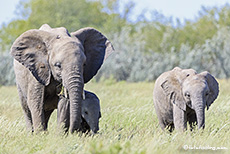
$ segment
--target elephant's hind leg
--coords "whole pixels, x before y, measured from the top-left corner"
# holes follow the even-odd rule
[[[159,121],[159,124],[162,130],[169,130],[171,133],[174,128],[173,119],[173,117],[171,113],[168,113],[161,109],[161,108],[157,105],[161,103],[156,100],[154,104],[156,113]],[[172,122],[169,122],[170,121]]]
[[[173,123],[169,123],[166,127],[166,129],[170,132],[172,132],[175,128],[174,124]]]
[[[167,131],[172,132],[174,129],[174,125],[172,120],[172,122],[168,122],[168,119],[165,119],[159,116],[158,117],[159,123],[162,130],[169,130]]]

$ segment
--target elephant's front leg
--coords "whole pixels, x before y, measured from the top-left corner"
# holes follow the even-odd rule
[[[34,81],[32,85],[31,82],[28,87],[27,103],[31,113],[32,117],[32,119],[34,131],[37,131],[46,130],[45,123],[44,106],[44,101],[43,103],[44,97],[44,89],[45,87],[38,82],[36,81]]]
[[[173,104],[173,118],[175,129],[178,130],[183,131],[187,129],[187,121],[186,112],[179,108],[177,105]]]
[[[21,101],[21,105],[24,113],[24,117],[26,122],[26,124],[28,131],[32,131],[33,133],[33,127],[31,113],[27,103],[26,97],[24,97],[23,93],[20,86],[18,85],[17,85],[19,96],[19,97]]]
[[[22,102],[21,100],[22,104],[21,102],[24,113],[24,115],[26,123],[26,124],[28,131],[32,131],[33,133],[33,127],[31,113],[26,102],[26,101],[23,100]]]

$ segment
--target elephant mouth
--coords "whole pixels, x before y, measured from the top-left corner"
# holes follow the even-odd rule
[[[81,119],[81,125],[83,130],[82,130],[85,134],[85,132],[89,132],[90,128],[90,127],[86,121],[82,116]]]
[[[194,110],[194,109],[192,105],[192,101],[188,101],[186,104],[189,108]]]
[[[65,99],[69,99],[69,93],[67,89],[62,85],[61,86],[61,90],[59,94],[58,92],[58,96],[61,96],[67,98]],[[85,100],[85,92],[83,89],[82,95],[82,99]],[[56,88],[59,89],[59,87]],[[59,84],[58,86],[60,86]]]

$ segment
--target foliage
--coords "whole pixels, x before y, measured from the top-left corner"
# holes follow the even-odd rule
[[[28,8],[31,12],[28,20],[30,27],[35,28],[36,28],[40,27],[42,23],[46,23],[50,25],[52,27],[62,27],[64,24],[67,29],[71,31],[75,31],[83,27],[89,27],[87,26],[97,27],[101,27],[106,20],[108,16],[108,15],[102,12],[101,13],[102,6],[100,3],[96,2],[91,2],[84,0],[73,1],[71,0],[53,0],[49,1],[43,0],[31,0],[28,4]],[[51,14],[52,11],[52,16]],[[97,17],[94,16],[96,15]]]
[[[0,85],[11,85],[15,83],[15,77],[13,67],[13,58],[7,53],[0,53]]]
[[[46,23],[53,27],[63,27],[67,28],[70,32],[75,31],[81,28],[86,27],[93,27],[98,29],[104,33],[113,32],[117,32],[127,23],[126,20],[128,13],[130,9],[128,5],[125,9],[127,13],[124,17],[120,16],[116,11],[112,12],[109,14],[103,11],[103,8],[108,7],[102,5],[101,1],[75,0],[39,0],[31,0],[27,1],[25,0],[21,0],[17,8],[17,14],[19,19],[14,20],[8,24],[3,24],[0,30],[0,52],[8,51],[14,40],[21,34],[27,30],[32,29],[38,29],[42,25]],[[115,5],[118,1],[115,0],[111,5]],[[113,11],[113,8],[110,9]]]
[[[16,87],[1,87],[0,92],[0,153],[55,153],[60,154],[70,153],[87,154],[92,153],[99,154],[105,154],[109,153],[114,154],[120,153],[129,154],[176,153],[184,152],[195,153],[211,153],[215,152],[224,153],[229,153],[230,143],[230,125],[229,121],[230,111],[230,107],[229,90],[230,86],[228,80],[219,80],[221,92],[217,99],[206,113],[206,126],[204,131],[197,131],[180,133],[175,131],[171,134],[162,131],[159,126],[157,117],[154,108],[152,100],[152,94],[154,83],[129,83],[125,82],[107,83],[106,82],[94,83],[90,82],[84,88],[90,91],[94,91],[101,100],[101,107],[102,117],[100,120],[100,128],[99,133],[93,136],[87,136],[83,135],[79,136],[76,134],[65,136],[58,134],[56,120],[56,110],[52,115],[49,124],[48,132],[39,134],[31,134],[26,131],[26,126],[17,92]],[[186,145],[192,147],[225,147],[229,150],[213,150],[213,148],[200,150],[185,150],[182,148]]]
[[[201,45],[197,44],[192,48],[189,44],[182,44],[180,49],[171,48],[171,51],[162,53],[156,52],[146,53],[142,52],[145,46],[145,42],[141,36],[137,37],[130,38],[129,35],[131,29],[124,28],[121,35],[115,37],[120,39],[117,39],[113,42],[115,46],[117,52],[109,57],[100,71],[96,77],[99,81],[101,77],[106,78],[110,78],[111,76],[118,81],[125,80],[134,82],[141,81],[152,81],[156,79],[160,74],[173,68],[177,66],[184,68],[194,68],[197,72],[208,71],[215,76],[219,78],[230,78],[230,43],[229,45],[230,37],[230,29],[227,27],[222,27],[218,31],[211,39],[207,39],[205,43]],[[162,46],[167,46],[169,42],[162,42]]]
[[[11,46],[17,37],[25,31],[28,30],[26,21],[22,20],[16,20],[14,21],[13,21],[7,25],[3,24],[0,30],[0,52],[8,52]]]

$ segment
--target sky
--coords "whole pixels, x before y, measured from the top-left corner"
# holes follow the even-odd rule
[[[132,13],[131,20],[135,20],[140,13],[144,10],[146,10],[146,17],[149,18],[151,17],[150,14],[151,11],[155,10],[163,14],[168,17],[172,16],[175,20],[177,18],[180,19],[183,23],[184,19],[192,20],[196,18],[198,15],[198,11],[201,10],[201,6],[207,6],[211,7],[216,6],[221,6],[227,3],[227,1],[230,5],[230,0],[132,0],[136,5]],[[3,0],[5,1],[1,2],[0,9],[0,26],[4,23],[8,23],[17,17],[15,13],[16,7],[20,0]],[[123,3],[130,1],[130,0],[120,0],[122,4]]]

